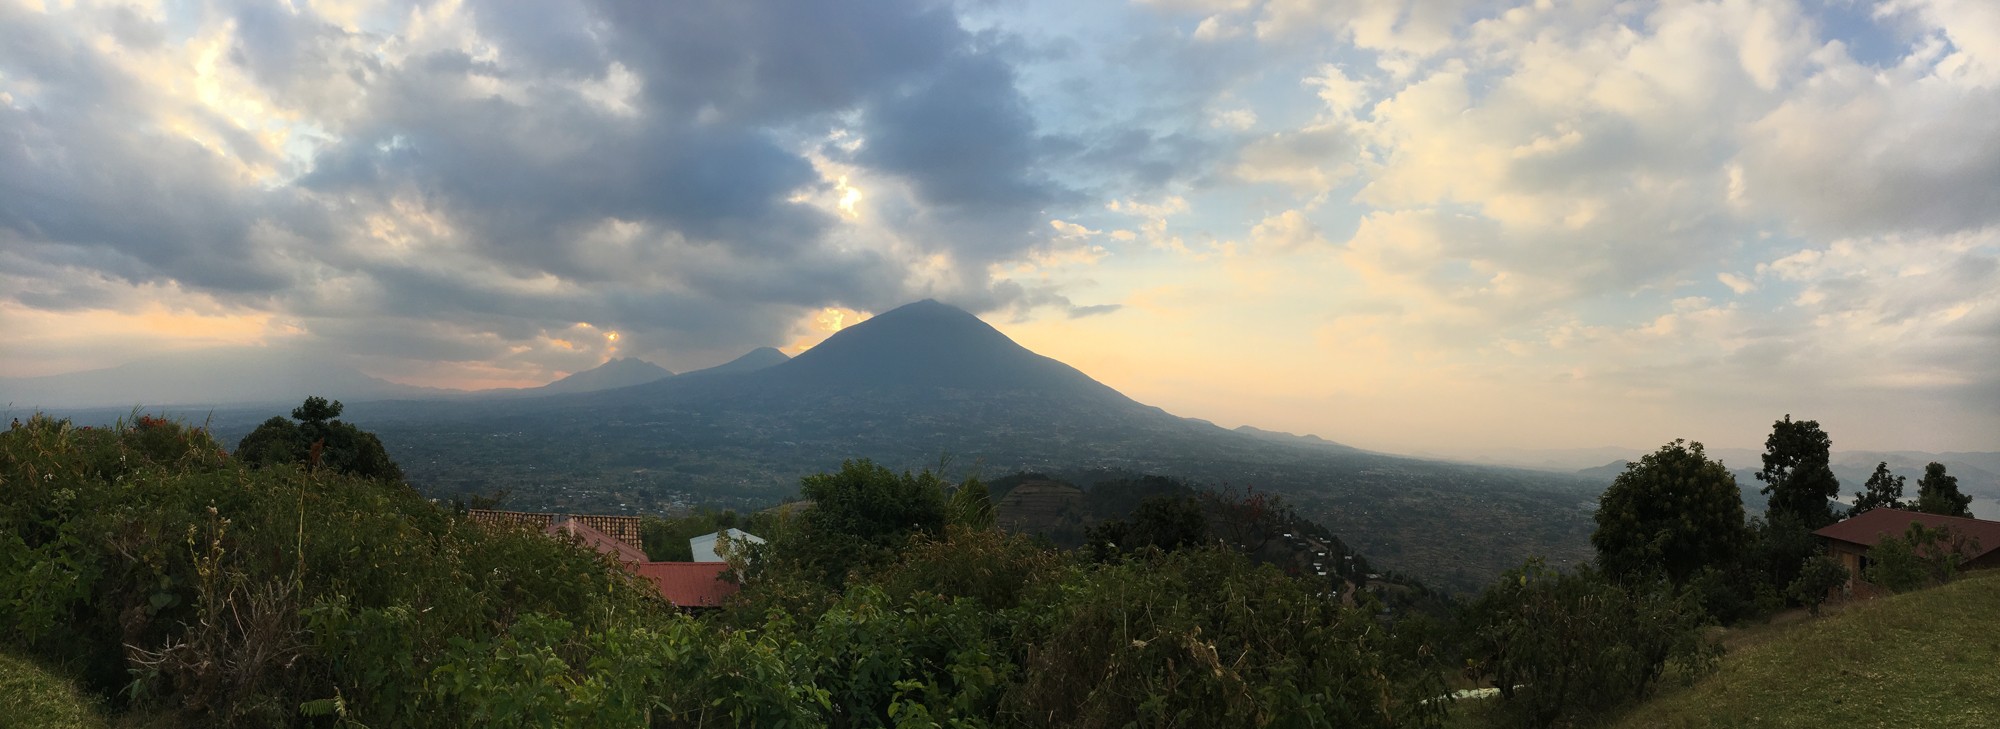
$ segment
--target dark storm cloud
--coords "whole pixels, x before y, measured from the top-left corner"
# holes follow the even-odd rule
[[[652,107],[683,121],[707,114],[719,122],[748,125],[785,125],[812,115],[849,109],[865,98],[921,73],[962,51],[970,40],[946,4],[927,2],[823,2],[772,0],[696,0],[663,4],[646,0],[602,0],[591,4],[610,31],[608,44],[613,55],[648,79],[646,92]]]
[[[1058,293],[989,280],[984,264],[1018,254],[1046,236],[1047,209],[1077,201],[1044,168],[1077,152],[1041,135],[1020,91],[1004,38],[967,32],[947,4],[926,2],[835,3],[725,0],[669,3],[591,1],[471,4],[458,20],[433,11],[385,15],[427,27],[348,30],[311,12],[252,2],[206,6],[210,17],[164,25],[125,11],[63,16],[0,7],[0,77],[34,93],[0,105],[0,277],[38,282],[3,294],[35,308],[58,309],[117,303],[119,282],[162,283],[292,317],[323,343],[380,341],[352,352],[440,361],[479,358],[582,321],[648,336],[655,346],[741,347],[781,343],[803,312],[825,305],[880,310],[926,294],[951,295],[984,308],[1071,304]],[[271,147],[268,126],[247,130],[186,93],[187,78],[150,78],[92,47],[92,26],[173,59],[189,33],[234,28],[219,60],[278,106],[298,112],[293,146]],[[806,155],[818,153],[908,182],[916,208],[881,199],[896,235],[926,253],[944,253],[962,269],[914,283],[913,264],[843,232],[840,221],[802,198],[830,193]],[[443,223],[444,237],[388,256],[376,220],[414,215]],[[853,152],[819,146],[830,132],[847,126],[866,143]],[[207,145],[161,127],[170,119],[193,124]],[[608,245],[600,238],[609,226],[631,236]],[[554,276],[562,286],[522,285]]]
[[[0,107],[0,239],[24,250],[135,282],[170,280],[227,294],[269,291],[287,283],[253,248],[249,235],[259,207],[269,204],[267,195],[239,193],[229,179],[232,173],[197,143],[183,138],[164,140],[146,136],[137,120],[149,117],[145,102],[152,92],[107,64],[87,44],[60,37],[47,26],[10,8],[0,10],[0,70],[38,80],[34,95]],[[240,133],[218,135],[220,144],[248,161],[261,161],[255,141]]]
[[[1040,206],[1056,197],[1050,186],[1034,182],[1037,140],[1033,137],[1033,123],[1023,102],[1014,91],[1012,71],[996,57],[961,57],[914,87],[894,91],[871,106],[862,126],[867,142],[855,157],[859,162],[912,179],[926,202],[956,208],[972,206],[1014,208]]]

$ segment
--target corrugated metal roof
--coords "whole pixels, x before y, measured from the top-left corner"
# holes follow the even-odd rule
[[[729,566],[725,562],[647,562],[631,566],[638,575],[654,583],[662,596],[678,607],[720,607],[726,598],[741,590],[740,584],[722,579]]]
[[[1971,537],[1977,541],[1978,547],[1965,555],[1968,560],[1977,559],[2000,548],[2000,522],[1883,508],[1876,508],[1816,531],[1815,535],[1871,548],[1887,537],[1896,537],[1904,534],[1912,522],[1922,523],[1927,527],[1949,527],[1954,534]]]
[[[610,515],[589,515],[471,509],[467,513],[467,519],[488,526],[521,528],[543,531],[562,518],[579,520],[597,530],[635,549],[643,550],[643,542],[641,538],[641,518],[636,516]]]
[[[694,537],[689,540],[691,553],[694,561],[700,562],[723,561],[715,548],[719,537],[725,535],[734,543],[763,544],[765,539],[733,527],[721,531]]]

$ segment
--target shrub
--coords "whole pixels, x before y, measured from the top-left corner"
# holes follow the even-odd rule
[[[1468,607],[1464,619],[1465,641],[1474,672],[1486,677],[1502,694],[1501,716],[1522,726],[1542,726],[1600,715],[1621,704],[1644,697],[1670,666],[1689,678],[1712,670],[1720,649],[1702,640],[1699,631],[1705,616],[1692,595],[1658,582],[1629,585],[1616,584],[1586,567],[1565,574],[1534,561],[1507,573]]]
[[[1821,606],[1827,599],[1831,591],[1844,585],[1849,577],[1847,569],[1834,558],[1824,555],[1816,555],[1805,560],[1799,571],[1799,576],[1787,586],[1787,597],[1807,607],[1811,615],[1818,616]]]
[[[1070,567],[1057,579],[1040,582],[1030,603],[1047,607],[1022,617],[1023,677],[1006,702],[1006,715],[1030,726],[1267,726],[1430,726],[1439,722],[1443,706],[1422,701],[1442,690],[1434,668],[1392,654],[1390,635],[1364,610],[1349,608],[1318,594],[1314,587],[1231,551],[1203,547],[1114,564]]]
[[[1954,533],[1949,527],[1941,526],[1933,529],[1913,520],[1903,535],[1883,539],[1869,551],[1870,564],[1864,571],[1864,577],[1870,582],[1895,592],[1902,592],[1948,582],[1958,573],[1964,554],[1976,550],[1976,540]]]

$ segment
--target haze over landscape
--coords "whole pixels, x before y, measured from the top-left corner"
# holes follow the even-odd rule
[[[207,0],[0,0],[0,566],[0,722],[10,727],[1064,727],[1984,726],[1991,721],[2000,525],[2000,0]]]
[[[933,297],[980,314],[1005,334],[1142,402],[1231,427],[1247,424],[1391,452],[1523,462],[1525,450],[1614,447],[1632,454],[1678,436],[1755,449],[1772,419],[1789,412],[1823,422],[1839,450],[1993,451],[2000,421],[2000,126],[2000,11],[1982,2],[1342,3],[1176,0],[1073,7],[1070,3],[650,4],[559,2],[528,5],[345,3],[138,6],[0,2],[0,378],[31,378],[167,359],[284,378],[335,367],[414,388],[531,388],[628,356],[677,372],[710,367],[765,345],[796,355],[832,332],[909,301]]]

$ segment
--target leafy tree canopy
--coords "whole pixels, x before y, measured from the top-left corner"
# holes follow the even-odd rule
[[[1131,551],[1152,548],[1169,551],[1198,546],[1208,540],[1208,517],[1200,501],[1190,496],[1152,496],[1144,499],[1128,519],[1107,521],[1088,531],[1088,538],[1102,557],[1114,551]]]
[[[779,536],[779,552],[799,561],[819,579],[830,586],[842,585],[851,570],[883,564],[915,534],[940,534],[949,520],[945,482],[932,471],[897,474],[866,459],[845,461],[839,472],[807,476],[802,480],[801,495],[814,505],[800,514],[798,527]]]
[[[1760,492],[1769,496],[1767,515],[1775,523],[1779,514],[1791,514],[1810,531],[1830,524],[1837,520],[1827,502],[1839,493],[1838,481],[1830,467],[1831,437],[1822,430],[1816,421],[1806,420],[1794,421],[1788,413],[1783,420],[1775,422],[1762,457],[1763,467],[1755,477],[1767,484]]]
[[[1905,477],[1892,475],[1887,468],[1886,462],[1880,462],[1864,486],[1864,490],[1855,494],[1856,500],[1849,513],[1851,517],[1875,508],[1903,509],[1905,505],[1901,498],[1904,492]]]
[[[1924,474],[1918,482],[1918,497],[1913,506],[1916,511],[1952,516],[1972,517],[1969,507],[1971,496],[1959,493],[1957,477],[1946,474],[1946,468],[1942,463],[1932,462],[1927,465]]]
[[[1592,540],[1605,573],[1620,580],[1660,575],[1680,585],[1704,567],[1725,563],[1749,540],[1740,493],[1734,477],[1722,463],[1706,458],[1702,444],[1677,440],[1627,466],[1601,498]]]
[[[336,419],[344,408],[340,402],[312,396],[290,414],[296,422],[275,416],[261,424],[238,443],[237,457],[254,468],[282,464],[297,464],[365,478],[400,482],[404,478],[400,468],[390,458],[380,440],[373,434]]]

